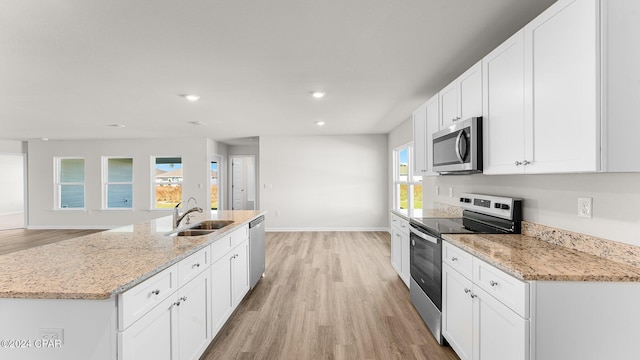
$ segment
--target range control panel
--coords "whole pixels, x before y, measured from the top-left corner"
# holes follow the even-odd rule
[[[460,202],[460,206],[465,209],[485,214],[491,215],[510,220],[514,220],[514,217],[521,217],[521,209],[522,199],[517,199],[488,195],[467,193],[461,193]]]

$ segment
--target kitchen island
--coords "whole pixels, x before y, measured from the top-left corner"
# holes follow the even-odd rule
[[[195,236],[168,235],[173,229],[171,216],[0,256],[0,358],[23,359],[102,359],[116,360],[140,358],[167,359],[197,359],[248,291],[248,223],[265,213],[260,211],[220,211],[193,216],[192,223],[210,220],[231,220],[231,224],[207,235]]]

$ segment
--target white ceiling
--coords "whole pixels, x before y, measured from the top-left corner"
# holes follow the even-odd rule
[[[359,134],[388,133],[437,91],[556,0],[120,0],[0,0],[0,139],[17,140],[46,137],[52,139],[103,138],[155,138],[203,136],[222,141],[260,135]],[[190,104],[178,94],[197,93],[202,100]],[[308,94],[314,90],[326,91],[326,98],[317,101]],[[201,121],[207,126],[192,126],[188,121]],[[314,124],[321,119],[327,123],[322,129]],[[108,124],[125,124],[126,128],[111,128]]]

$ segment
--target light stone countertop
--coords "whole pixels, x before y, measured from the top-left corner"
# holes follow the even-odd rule
[[[164,235],[172,230],[172,216],[165,217],[147,222],[123,227],[33,248],[0,256],[0,298],[63,299],[89,299],[94,300],[107,299],[125,291],[230,233],[238,227],[246,224],[267,212],[246,210],[247,211],[220,211],[202,214],[195,213],[192,219],[192,224],[208,219],[219,220],[234,220],[233,224],[209,235],[184,237]]]
[[[446,234],[442,237],[450,243],[468,252],[521,280],[544,281],[582,281],[605,282],[640,282],[640,268],[546,242],[530,236],[520,235],[502,235],[472,234],[460,235]]]

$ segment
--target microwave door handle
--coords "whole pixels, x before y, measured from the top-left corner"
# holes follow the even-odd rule
[[[464,161],[463,157],[461,153],[460,147],[460,143],[464,135],[464,131],[460,131],[458,134],[458,136],[456,138],[455,151],[456,155],[460,162],[460,163],[464,163]]]

